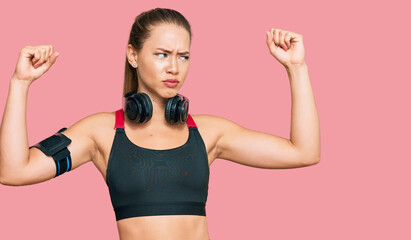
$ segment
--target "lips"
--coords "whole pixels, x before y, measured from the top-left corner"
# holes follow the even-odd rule
[[[179,81],[175,79],[167,79],[162,82],[177,83],[179,82]]]

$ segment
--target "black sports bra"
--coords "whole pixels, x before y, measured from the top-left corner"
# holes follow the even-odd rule
[[[208,159],[205,145],[195,123],[189,113],[186,122],[189,129],[189,137],[185,144],[175,148],[162,150],[148,149],[136,145],[129,140],[124,129],[124,113],[120,108],[116,113],[115,135],[109,157],[106,178],[111,200],[117,221],[123,219],[132,217],[158,215],[206,215],[205,207],[208,195],[209,169]]]

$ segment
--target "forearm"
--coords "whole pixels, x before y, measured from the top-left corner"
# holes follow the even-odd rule
[[[309,164],[316,164],[320,159],[320,132],[319,121],[314,96],[309,78],[308,70],[308,66],[306,64],[296,67],[286,68],[290,83],[292,100],[291,121],[290,141],[295,145],[302,155],[302,159]]]
[[[27,96],[30,83],[26,81],[23,81],[12,78],[9,87],[9,92],[0,128],[0,176],[4,177],[9,171],[21,168],[28,163],[29,157],[29,151],[27,131],[26,120]]]

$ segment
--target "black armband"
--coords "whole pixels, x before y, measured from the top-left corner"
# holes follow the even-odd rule
[[[71,170],[72,164],[71,159],[70,152],[67,147],[71,143],[71,139],[62,134],[67,128],[62,128],[55,134],[32,146],[29,148],[35,147],[41,150],[44,154],[48,156],[52,156],[55,162],[56,166],[56,177],[62,174]]]

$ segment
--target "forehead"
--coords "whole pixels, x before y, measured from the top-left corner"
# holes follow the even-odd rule
[[[164,48],[173,51],[177,50],[178,51],[189,51],[190,43],[190,37],[188,32],[185,28],[171,24],[161,24],[153,27],[150,32],[150,37],[146,41],[144,45],[151,49],[156,48]]]

